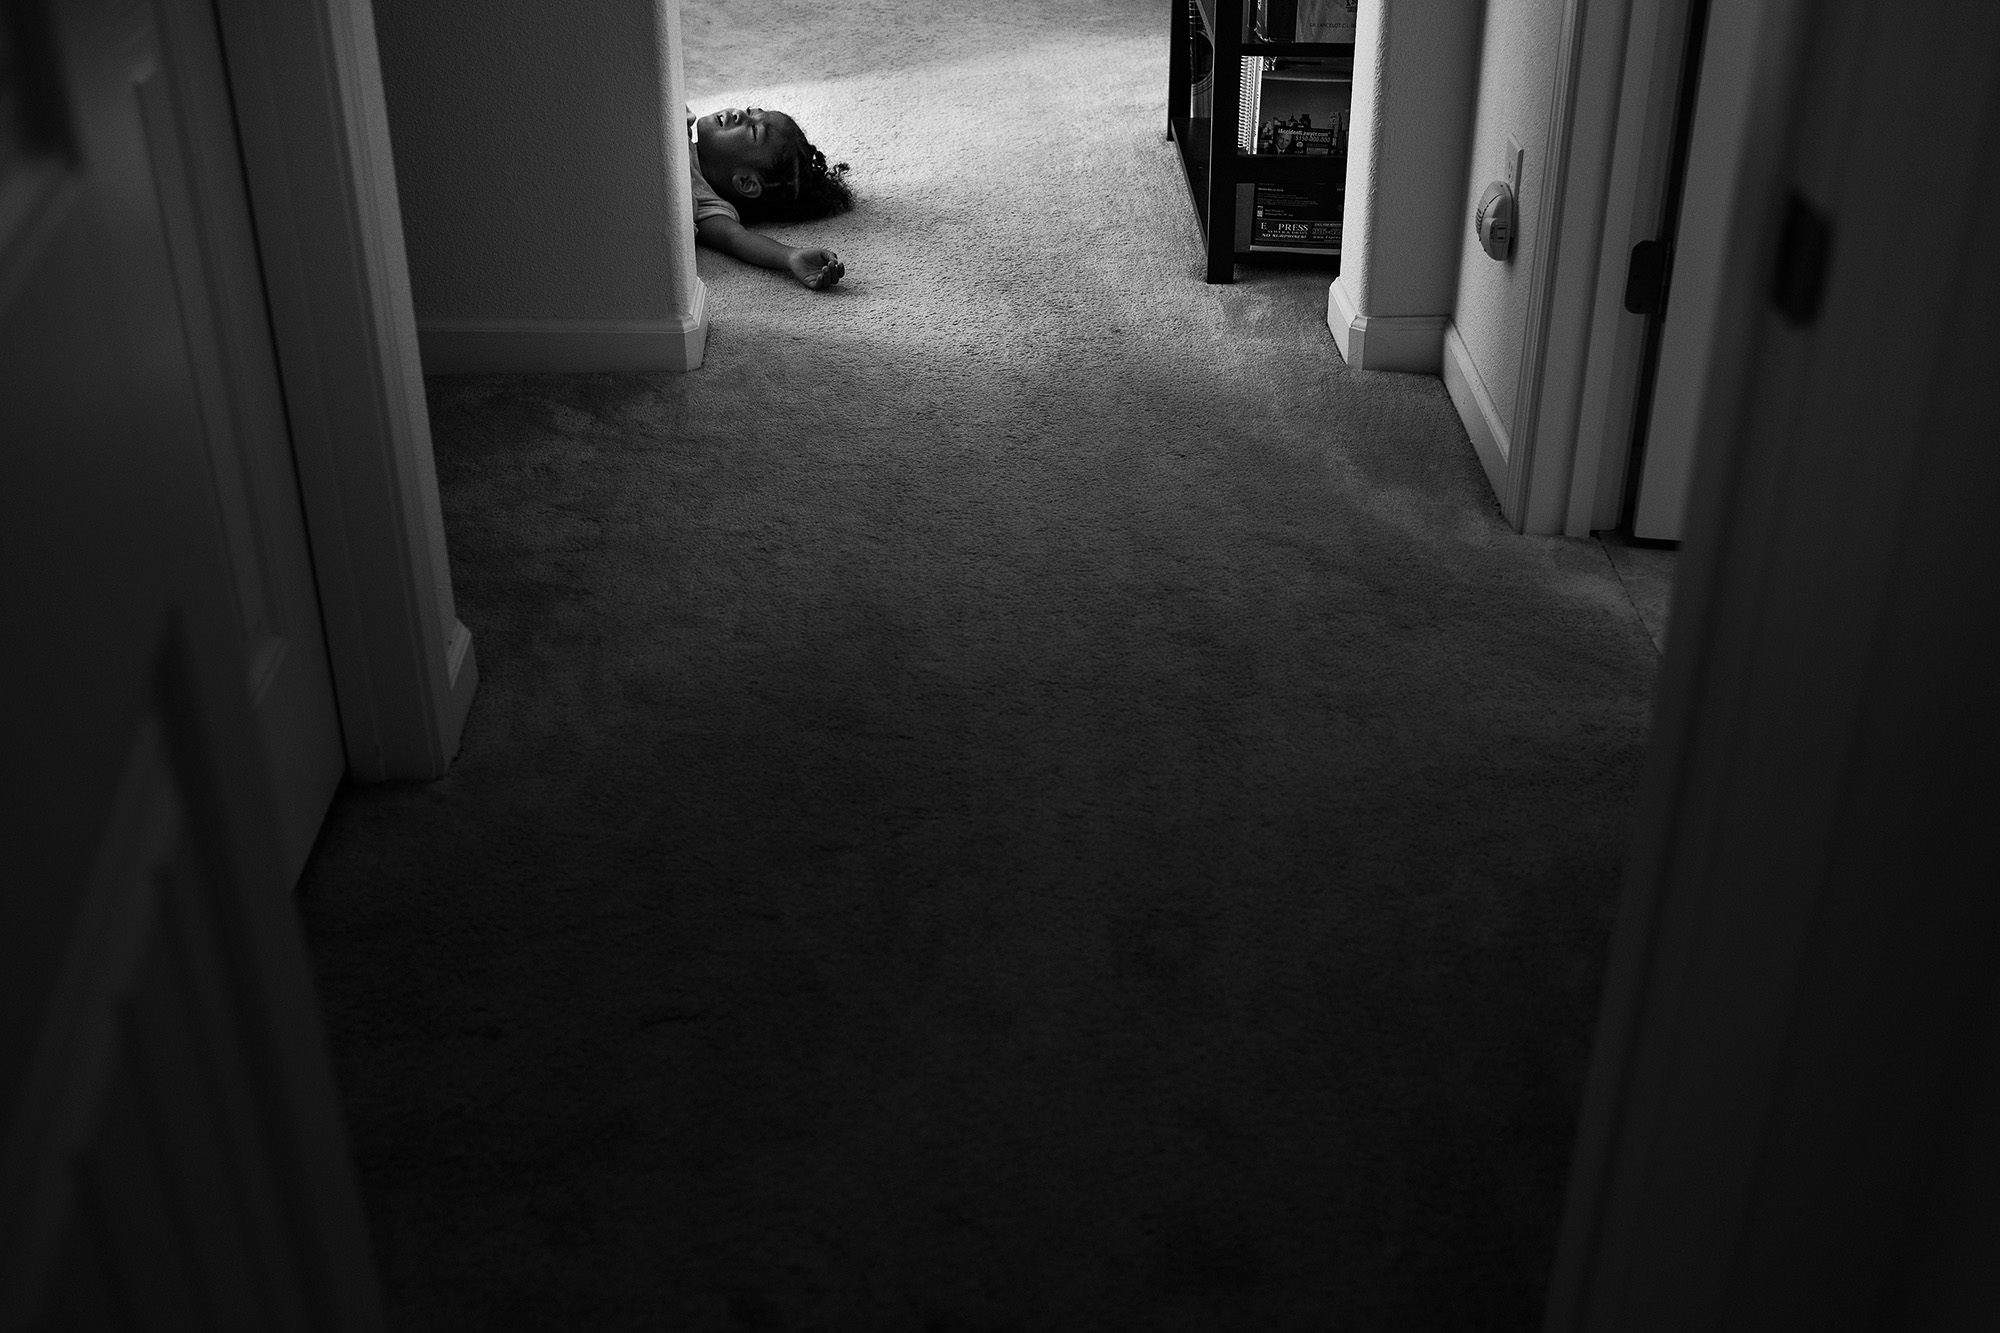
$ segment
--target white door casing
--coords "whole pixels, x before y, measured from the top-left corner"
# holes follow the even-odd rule
[[[1658,368],[1632,526],[1636,537],[1680,540],[1697,444],[1712,413],[1731,413],[1744,388],[1751,322],[1744,317],[1744,275],[1761,262],[1773,239],[1767,217],[1758,231],[1760,201],[1749,196],[1750,185],[1775,173],[1782,144],[1785,100],[1792,86],[1795,0],[1758,0],[1754,3],[1712,5],[1704,52],[1670,292],[1661,337]]]
[[[1633,246],[1660,236],[1689,15],[1689,0],[1633,0],[1616,115],[1615,143],[1605,199],[1604,228],[1577,422],[1576,452],[1568,491],[1564,533],[1576,538],[1619,526],[1644,354],[1647,317],[1627,311],[1624,301]]]
[[[161,45],[159,67],[138,92],[194,384],[194,394],[243,631],[246,683],[264,741],[289,879],[301,869],[346,765],[300,499],[212,0],[154,0]]]
[[[456,615],[438,496],[372,13],[368,0],[216,0],[350,774],[360,781],[440,776],[456,752],[478,678],[472,636]]]
[[[1645,320],[1622,307],[1631,247],[1656,235],[1672,131],[1688,0],[1568,0],[1564,9],[1541,192],[1519,202],[1518,225],[1533,237],[1530,291],[1512,419],[1500,420],[1455,329],[1447,328],[1444,377],[1507,519],[1518,531],[1582,536],[1616,524],[1631,443]],[[1770,112],[1785,85],[1769,36],[1791,0],[1748,0],[1715,8],[1707,46],[1727,48],[1726,58],[1706,61],[1647,450],[1639,536],[1676,538],[1695,429],[1710,400],[1731,401],[1740,388],[1741,329],[1717,313],[1720,274],[1746,259],[1738,239],[1739,180],[1768,164]]]
[[[1504,513],[1518,531],[1543,535],[1564,531],[1579,447],[1592,316],[1598,303],[1617,136],[1616,125],[1634,0],[1568,0],[1564,8],[1538,198],[1521,200],[1517,226],[1534,233],[1529,290],[1513,416],[1500,468],[1485,458]]]
[[[1644,96],[1632,102],[1632,76],[1649,72],[1650,47],[1635,54],[1634,45],[1648,43],[1666,0],[1565,0],[1558,26],[1559,43],[1536,188],[1517,199],[1517,252],[1531,255],[1512,413],[1504,419],[1455,323],[1445,327],[1442,376],[1506,519],[1517,531],[1541,535],[1576,531],[1573,515],[1579,493],[1593,494],[1598,483],[1599,447],[1606,414],[1607,378],[1619,375],[1616,319],[1638,321],[1620,309],[1630,216],[1643,202],[1658,131],[1645,122],[1653,107]],[[1476,192],[1464,202],[1461,244],[1468,247]]]

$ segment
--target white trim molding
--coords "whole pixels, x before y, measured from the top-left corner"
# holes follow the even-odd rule
[[[1443,362],[1443,339],[1448,316],[1388,316],[1359,314],[1357,304],[1337,277],[1329,286],[1327,322],[1342,355],[1350,368],[1428,374],[1440,374]]]
[[[1572,438],[1552,419],[1544,439],[1544,395],[1551,376],[1568,381],[1571,357],[1586,350],[1556,307],[1557,280],[1571,278],[1577,266],[1575,253],[1564,254],[1565,225],[1574,204],[1601,207],[1601,200],[1571,200],[1572,140],[1586,12],[1583,0],[1565,0],[1543,154],[1544,165],[1536,198],[1517,201],[1517,227],[1535,238],[1528,246],[1527,301],[1508,451],[1509,470],[1495,484],[1503,512],[1517,532],[1545,535],[1562,527],[1537,521],[1558,497],[1566,502]],[[1562,416],[1564,391],[1558,387],[1549,417]],[[1596,253],[1593,237],[1587,270],[1594,278]]]
[[[1444,332],[1442,378],[1492,487],[1505,512],[1511,434],[1499,414],[1456,325],[1447,320]],[[1505,514],[1511,523],[1514,515]]]
[[[578,319],[556,318],[502,319],[422,319],[417,322],[424,371],[429,374],[628,372],[687,372],[701,367],[708,327],[705,285],[695,279],[691,313],[680,319]]]
[[[1603,382],[1605,356],[1592,363],[1594,319],[1603,314],[1601,330],[1619,331],[1628,234],[1619,234],[1611,256],[1604,253],[1632,0],[1563,0],[1547,124],[1539,154],[1543,166],[1536,184],[1522,186],[1517,215],[1522,311],[1517,365],[1504,423],[1455,326],[1446,332],[1443,374],[1508,523],[1519,533],[1585,535],[1599,491],[1605,443],[1599,433],[1612,411],[1604,395],[1618,389]],[[1586,416],[1586,389],[1596,390]],[[1573,493],[1579,485],[1585,497],[1579,506]]]
[[[1596,293],[1591,299],[1577,412],[1576,441],[1564,525],[1566,535],[1577,537],[1617,526],[1621,519],[1627,467],[1634,431],[1647,318],[1623,308],[1630,253],[1635,243],[1659,237],[1690,0],[1631,0],[1604,198]],[[1609,123],[1586,107],[1579,112],[1579,134],[1604,130]]]
[[[350,776],[361,781],[441,776],[456,752],[478,676],[471,637],[455,612],[423,387],[383,88],[370,0],[217,0],[224,45]]]
[[[1514,467],[1512,516],[1518,530],[1543,536],[1567,531],[1577,452],[1590,452],[1596,441],[1579,442],[1593,319],[1608,277],[1622,307],[1625,250],[1621,247],[1608,273],[1601,264],[1632,0],[1592,4],[1571,0],[1566,4],[1545,148],[1546,173],[1535,219],[1537,234],[1513,434],[1520,451]],[[1596,459],[1586,489],[1595,497]]]

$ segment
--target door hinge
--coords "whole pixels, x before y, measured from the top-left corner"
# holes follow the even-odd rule
[[[1832,220],[1795,190],[1788,197],[1774,266],[1771,299],[1785,318],[1794,325],[1804,326],[1816,321],[1822,299],[1832,244]]]
[[[1664,310],[1672,258],[1672,242],[1664,239],[1641,241],[1631,251],[1624,300],[1625,310],[1637,314],[1657,314]]]

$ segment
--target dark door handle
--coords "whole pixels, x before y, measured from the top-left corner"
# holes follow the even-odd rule
[[[1659,239],[1643,241],[1634,246],[1630,256],[1624,302],[1625,309],[1631,313],[1649,315],[1663,312],[1665,304],[1672,253],[1671,241]]]

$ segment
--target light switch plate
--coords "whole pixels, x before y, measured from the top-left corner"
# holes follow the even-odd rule
[[[1515,198],[1518,206],[1523,157],[1523,150],[1518,140],[1511,134],[1507,137],[1503,170],[1503,178],[1510,192]]]

